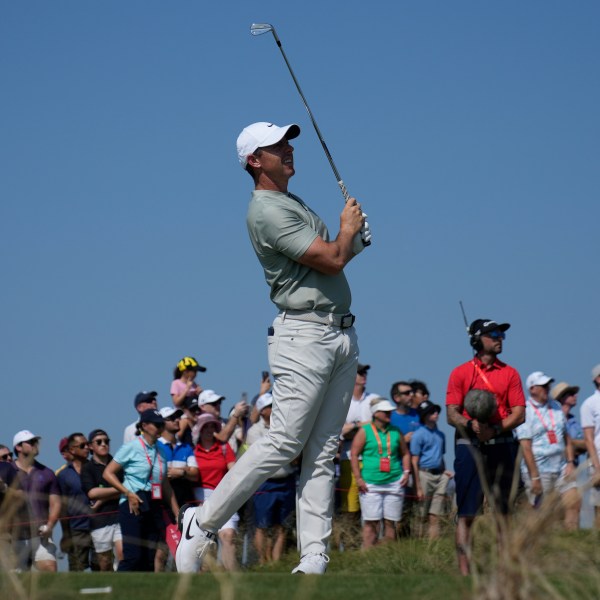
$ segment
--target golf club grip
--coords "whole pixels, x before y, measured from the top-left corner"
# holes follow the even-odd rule
[[[346,202],[350,197],[349,193],[348,191],[343,181],[344,180],[339,179],[338,183]],[[367,247],[371,245],[371,241],[366,241],[361,237],[364,246]]]

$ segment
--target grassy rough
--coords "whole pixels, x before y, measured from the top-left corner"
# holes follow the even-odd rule
[[[221,572],[190,576],[167,573],[152,574],[96,573],[22,574],[0,573],[0,600],[68,600],[85,597],[79,591],[84,588],[112,586],[112,593],[92,596],[101,600],[146,600],[150,599],[197,600],[277,599],[302,600],[341,598],[349,599],[400,595],[404,598],[458,600],[473,598],[479,600],[595,599],[600,597],[600,549],[598,532],[592,531],[563,532],[551,512],[536,511],[517,515],[509,531],[502,532],[504,544],[497,544],[497,528],[491,516],[483,517],[476,521],[472,577],[464,578],[458,575],[451,530],[439,541],[405,539],[367,551],[332,552],[328,572],[324,577],[291,576],[290,571],[298,562],[294,552],[288,554],[277,564],[253,568],[232,574]]]

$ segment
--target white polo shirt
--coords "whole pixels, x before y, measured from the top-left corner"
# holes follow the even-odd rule
[[[594,442],[599,458],[600,456],[600,390],[597,390],[583,402],[580,410],[581,426],[583,428],[594,427]]]

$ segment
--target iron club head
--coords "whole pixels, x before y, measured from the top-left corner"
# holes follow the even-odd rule
[[[265,33],[274,31],[274,27],[270,24],[266,23],[252,23],[250,30],[251,34],[255,36],[261,35]]]

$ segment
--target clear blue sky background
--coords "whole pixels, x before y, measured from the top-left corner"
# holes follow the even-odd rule
[[[229,406],[245,391],[253,396],[266,363],[266,329],[275,313],[245,229],[245,214],[252,183],[236,162],[235,139],[245,125],[258,120],[300,124],[304,131],[295,144],[297,173],[290,188],[319,212],[336,235],[342,197],[272,36],[251,37],[251,22],[273,22],[349,190],[363,203],[373,230],[373,245],[348,266],[363,361],[372,365],[368,390],[386,395],[395,379],[422,378],[429,384],[435,401],[443,403],[448,372],[470,355],[458,302],[463,299],[469,319],[484,317],[511,322],[503,357],[525,375],[538,369],[583,387],[580,400],[591,393],[590,368],[600,361],[598,322],[599,279],[597,274],[599,205],[600,3],[584,0],[574,3],[552,1],[308,2],[68,1],[1,2],[0,7],[0,160],[2,364],[0,442],[11,442],[13,434],[24,427],[44,437],[40,460],[55,468],[61,461],[56,445],[60,436],[101,426],[118,442],[124,426],[134,419],[133,396],[141,389],[158,389],[161,404],[168,404],[172,367],[188,353],[208,367],[200,383],[225,395]]]

